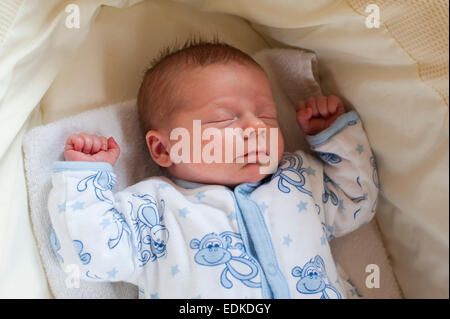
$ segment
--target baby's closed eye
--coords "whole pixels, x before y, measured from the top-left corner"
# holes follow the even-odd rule
[[[272,116],[274,115],[259,115],[258,118],[263,119],[272,120],[276,120],[277,118],[277,116],[276,115]]]
[[[277,119],[277,114],[269,113],[263,113],[258,115],[258,118],[266,122],[275,122],[279,119]]]
[[[217,116],[204,120],[202,120],[202,124],[219,124],[221,125],[230,124],[238,119],[238,117],[237,115],[229,114],[227,115],[226,114]]]
[[[276,108],[274,104],[270,104],[266,105],[264,104],[255,112],[257,117],[261,119],[266,119],[270,120],[277,119],[277,113]]]

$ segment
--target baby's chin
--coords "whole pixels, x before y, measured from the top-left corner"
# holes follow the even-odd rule
[[[255,183],[260,181],[269,175],[267,174],[262,174],[261,171],[262,166],[260,164],[254,163],[250,163],[252,164],[246,164],[242,169],[241,167],[240,173],[238,179],[239,179],[239,183],[237,184],[246,183]]]
[[[221,185],[227,186],[232,188],[240,184],[247,183],[255,183],[264,179],[269,174],[261,174],[261,165],[256,163],[251,163],[249,164],[239,165],[232,168],[228,166],[227,168],[221,168],[216,166],[214,170],[203,170],[202,173],[193,175],[189,174],[183,174],[183,172],[178,171],[171,176],[193,182],[204,184]]]

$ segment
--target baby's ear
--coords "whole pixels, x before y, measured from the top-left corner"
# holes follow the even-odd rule
[[[164,167],[168,167],[173,164],[170,158],[170,154],[168,150],[168,137],[163,133],[157,130],[149,130],[146,135],[146,143],[150,154],[153,160],[160,166]]]

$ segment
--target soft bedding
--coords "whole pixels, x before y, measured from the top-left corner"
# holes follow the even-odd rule
[[[66,138],[74,132],[83,132],[114,137],[121,146],[121,155],[114,169],[119,179],[113,191],[119,191],[148,177],[164,175],[163,171],[150,159],[143,139],[139,130],[135,100],[85,112],[72,117],[62,119],[30,130],[24,137],[24,152],[33,227],[51,290],[56,298],[137,298],[137,289],[129,284],[119,283],[92,283],[82,282],[78,289],[68,289],[66,283],[68,276],[60,266],[57,259],[57,255],[53,252],[50,237],[50,224],[47,204],[50,185],[50,174],[53,163],[58,160],[62,160],[62,147]],[[301,148],[308,152],[309,148],[295,121],[295,111],[293,101],[322,93],[317,78],[317,60],[314,54],[300,50],[284,49],[264,49],[253,56],[264,67],[272,84],[287,151],[291,151]],[[351,282],[358,288],[349,291],[349,297],[354,298],[362,295],[367,298],[400,298],[400,292],[394,276],[376,223],[372,222],[352,234],[332,240],[333,254],[337,261],[345,264],[345,268],[339,267],[342,279],[350,277]],[[376,263],[382,275],[379,289],[369,289],[365,284],[365,266]],[[351,255],[345,254],[351,250]],[[366,253],[370,247],[370,254]]]

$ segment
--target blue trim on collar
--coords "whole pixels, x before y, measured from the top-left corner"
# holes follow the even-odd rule
[[[328,128],[317,134],[312,136],[308,135],[307,134],[306,139],[312,147],[316,147],[328,141],[332,137],[349,125],[355,124],[359,119],[359,114],[355,111],[352,111],[345,113],[338,117],[333,124],[328,127]]]
[[[256,254],[254,250],[254,247],[251,240],[246,228],[242,217],[242,213],[237,203],[237,200],[233,191],[227,190],[232,197],[234,204],[235,208],[236,218],[240,234],[246,250],[246,253],[252,258],[257,261]],[[269,299],[273,298],[271,290],[264,272],[261,268],[260,271],[261,271],[260,275],[261,281],[262,297],[265,299]]]
[[[248,183],[237,186],[234,191],[242,217],[254,247],[258,260],[262,267],[269,285],[271,292],[273,298],[290,298],[289,286],[279,266],[274,248],[272,242],[270,234],[259,207],[254,201],[249,198],[251,193],[261,182],[256,183]]]
[[[206,186],[209,184],[203,184],[180,179],[170,176],[170,179],[177,185],[186,189],[192,189],[204,186]]]
[[[53,173],[69,170],[70,171],[102,171],[113,172],[113,167],[109,163],[105,162],[96,162],[76,161],[57,161],[53,163],[52,169]]]

